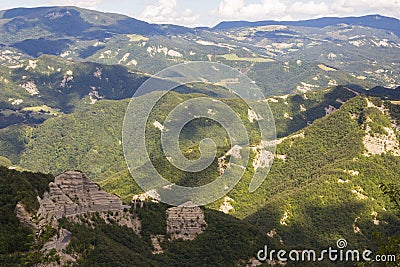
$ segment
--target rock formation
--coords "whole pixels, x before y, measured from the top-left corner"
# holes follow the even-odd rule
[[[130,206],[124,205],[118,197],[101,190],[99,186],[92,181],[84,173],[73,171],[69,171],[56,177],[54,182],[49,183],[49,192],[45,192],[43,198],[38,197],[38,201],[40,205],[36,215],[37,219],[33,220],[34,216],[28,212],[26,210],[22,203],[18,203],[15,209],[16,216],[21,222],[35,230],[37,237],[49,225],[59,230],[59,233],[51,238],[41,249],[42,253],[47,254],[55,250],[62,264],[75,262],[80,256],[66,254],[65,251],[70,241],[72,234],[67,230],[58,228],[58,220],[64,217],[75,223],[84,223],[89,226],[95,227],[92,217],[87,215],[95,212],[97,217],[103,219],[105,223],[116,223],[122,226],[126,226],[134,230],[137,235],[140,235],[141,225],[140,220],[129,212]],[[51,267],[59,266],[54,262],[37,265],[41,267]]]
[[[37,229],[37,225],[33,222],[32,217],[33,219],[33,215],[26,210],[24,206],[21,202],[18,202],[16,206],[15,211],[16,216],[19,220],[22,223],[26,226],[33,229]]]
[[[53,250],[55,250],[60,257],[60,262],[62,266],[69,263],[75,263],[78,257],[76,255],[72,256],[66,253],[65,252],[65,251],[69,244],[72,236],[71,232],[65,229],[59,229],[59,234],[54,236],[46,243],[44,245],[41,250],[44,253],[49,253]],[[49,263],[47,264],[43,264],[40,266],[47,267],[51,267],[59,265],[56,263]]]
[[[69,171],[60,175],[55,178],[55,181],[49,184],[50,191],[44,194],[42,199],[38,198],[40,205],[38,212],[38,217],[44,218],[47,223],[50,223],[52,218],[59,219],[63,217],[69,217],[92,212],[115,211],[122,211],[126,208],[128,209],[131,207],[123,205],[121,201],[117,196],[109,194],[105,191],[101,190],[99,186],[92,181],[83,173],[73,171]]]
[[[180,206],[170,208],[166,210],[167,229],[167,233],[171,234],[171,239],[177,239],[192,240],[206,229],[207,224],[204,218],[204,214],[202,210],[197,206],[192,203],[186,203]]]

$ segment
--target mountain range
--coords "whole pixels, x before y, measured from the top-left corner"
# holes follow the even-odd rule
[[[375,252],[396,255],[400,261],[399,175],[400,157],[400,89],[399,85],[400,43],[399,20],[378,15],[344,18],[325,18],[303,21],[223,22],[214,27],[187,28],[181,26],[151,24],[125,16],[73,7],[14,8],[0,12],[0,167],[0,210],[0,266],[57,266],[61,265],[112,266],[248,266],[285,264],[279,261],[261,262],[256,258],[258,250],[267,245],[275,249],[312,250],[320,251],[336,244],[338,239],[346,239],[350,249],[370,249]],[[216,158],[209,167],[199,173],[187,173],[175,168],[162,151],[160,122],[178,105],[188,100],[209,96],[230,106],[242,121],[250,136],[251,144],[240,148],[250,151],[250,158],[241,181],[225,197],[196,210],[197,218],[182,214],[174,216],[176,208],[160,203],[148,192],[143,192],[133,180],[125,162],[122,144],[122,128],[126,108],[140,85],[165,67],[192,61],[207,61],[224,63],[244,73],[260,87],[274,116],[277,136],[274,163],[268,176],[258,190],[250,194],[248,190],[252,175],[259,166],[263,149],[257,126],[245,102],[224,90],[220,84],[195,83],[182,86],[164,96],[147,119],[146,132],[148,139],[146,146],[154,167],[174,184],[185,186],[201,186],[214,180],[227,168],[230,148],[227,133],[220,124],[199,117],[183,128],[179,141],[182,154],[190,160],[200,156],[199,142],[205,138],[213,138],[217,148]],[[150,173],[148,164],[138,161],[134,174],[136,179],[146,179]],[[142,106],[160,95],[155,87],[153,91],[132,99]],[[174,226],[187,233],[196,228],[196,235],[186,235],[171,231]],[[339,262],[324,261],[321,266],[346,266]],[[140,111],[131,118],[138,122],[144,119]],[[94,201],[101,201],[101,209],[94,208]],[[76,212],[69,212],[67,207],[75,207]],[[295,261],[286,266],[300,266]],[[301,266],[319,266],[305,263]]]

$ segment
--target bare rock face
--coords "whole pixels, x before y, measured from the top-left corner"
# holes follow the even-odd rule
[[[62,266],[63,266],[69,262],[71,263],[75,263],[78,257],[77,256],[73,256],[66,253],[65,254],[65,250],[68,246],[70,242],[72,235],[68,230],[60,228],[58,235],[56,235],[50,239],[47,243],[46,242],[41,250],[41,251],[45,253],[49,253],[50,251],[54,249],[60,257],[60,262]],[[57,266],[57,264],[53,263],[50,263],[46,264],[42,264],[41,266],[45,267],[50,267]]]
[[[38,201],[40,206],[35,216],[27,212],[22,203],[18,203],[15,209],[16,216],[21,222],[35,230],[37,236],[41,234],[45,226],[51,226],[59,230],[58,234],[54,236],[42,247],[41,252],[44,254],[48,254],[55,250],[60,259],[61,265],[75,263],[80,255],[69,255],[65,251],[70,242],[72,234],[67,230],[58,227],[58,219],[65,217],[70,221],[79,224],[84,223],[88,226],[96,227],[89,213],[96,213],[95,216],[104,220],[105,223],[109,224],[113,223],[133,229],[136,234],[140,236],[141,224],[140,220],[135,216],[129,212],[130,206],[124,205],[118,197],[101,190],[99,186],[92,181],[84,173],[73,171],[69,171],[56,177],[54,182],[49,183],[49,192],[45,192],[42,198],[38,197]],[[39,267],[52,267],[61,266],[57,262],[38,264]]]
[[[163,242],[165,238],[164,235],[151,235],[151,240],[153,247],[153,249],[152,253],[155,254],[160,254],[164,253],[163,249],[160,244],[160,242]]]
[[[123,205],[121,200],[117,196],[109,194],[105,191],[101,190],[99,186],[92,181],[83,173],[73,171],[69,171],[60,175],[55,178],[55,181],[49,184],[50,190],[44,194],[43,199],[39,199],[40,207],[38,211],[38,216],[44,218],[48,224],[52,218],[59,219],[63,217],[69,217],[92,212],[115,211],[121,211],[125,208],[130,208],[127,206]]]
[[[197,206],[192,203],[186,203],[180,206],[170,208],[166,210],[167,229],[167,233],[171,234],[171,239],[175,239],[192,240],[198,235],[202,233],[206,228],[207,224],[204,218],[204,214],[202,210]]]
[[[37,226],[32,220],[33,215],[26,210],[24,206],[21,202],[18,202],[16,206],[15,211],[16,216],[19,220],[22,223],[26,226],[30,228],[35,229],[37,228]]]

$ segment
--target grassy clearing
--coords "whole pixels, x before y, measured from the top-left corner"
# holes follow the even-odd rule
[[[258,63],[273,62],[275,61],[272,59],[265,58],[259,57],[254,58],[246,57],[239,57],[235,54],[233,53],[231,54],[220,55],[219,57],[222,57],[227,60],[232,61],[245,61]]]
[[[59,115],[61,110],[50,107],[49,107],[45,105],[41,105],[43,106],[39,106],[27,107],[22,110],[25,111],[38,112],[42,111],[46,112],[52,115]]]
[[[150,39],[141,35],[133,34],[128,34],[127,36],[130,40],[130,42],[148,41]]]
[[[323,64],[319,64],[318,67],[323,70],[326,71],[336,71],[336,69],[329,67]]]

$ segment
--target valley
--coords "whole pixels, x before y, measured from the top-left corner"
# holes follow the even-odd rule
[[[300,266],[295,262],[260,262],[256,253],[265,246],[276,249],[296,250],[313,249],[319,252],[345,238],[351,249],[369,249],[377,253],[396,255],[398,261],[384,266],[397,266],[400,259],[400,219],[399,214],[400,168],[400,23],[398,19],[377,15],[342,18],[325,18],[297,21],[222,22],[214,27],[191,28],[169,24],[152,24],[122,15],[74,7],[43,7],[3,10],[0,16],[0,266],[191,266]],[[169,131],[164,124],[176,107],[206,97],[228,106],[239,118],[250,142],[232,148],[229,134],[220,122],[199,116],[182,127],[178,142],[180,152],[188,160],[200,159],[202,152],[199,144],[206,138],[213,139],[216,156],[208,167],[197,172],[179,170],[163,149],[163,134]],[[172,66],[196,61],[223,63],[248,76],[252,83],[258,85],[265,97],[261,100],[242,99],[224,87],[229,83],[235,85],[237,80],[227,79],[214,84],[203,82],[181,85],[161,97],[161,87],[131,98],[147,80],[153,79],[161,84],[172,81],[156,75],[159,70]],[[231,159],[240,157],[242,150],[250,154],[240,181],[224,197],[202,207],[192,205],[173,207],[162,202],[157,191],[144,192],[134,180],[146,181],[153,173],[152,167],[171,184],[162,189],[166,192],[175,186],[199,187],[215,181],[232,166]],[[136,169],[128,170],[122,132],[128,106],[133,102],[139,107],[160,98],[148,117],[141,109],[129,118],[138,124],[145,120],[145,146],[152,166],[134,157]],[[262,138],[259,121],[265,120],[249,107],[248,103],[260,108],[267,103],[273,115],[276,137],[272,142],[277,147],[270,159],[264,150],[269,144]],[[248,190],[256,170],[271,163],[272,167],[259,188],[252,193]],[[342,266],[340,262],[324,261],[321,266]],[[213,115],[216,111],[208,108],[208,114]]]

